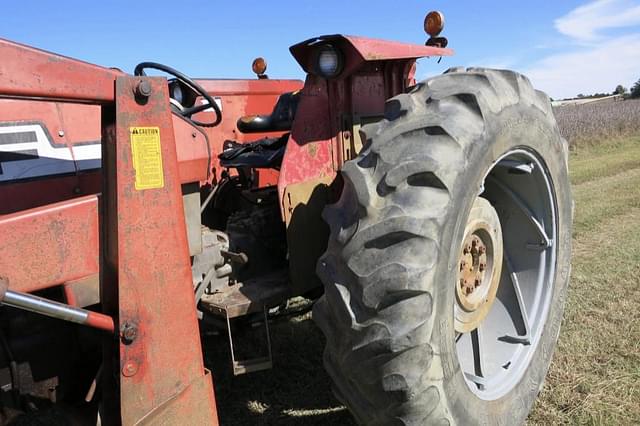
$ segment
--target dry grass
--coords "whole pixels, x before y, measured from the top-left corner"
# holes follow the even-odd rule
[[[552,366],[543,391],[539,397],[529,418],[529,423],[537,425],[564,424],[640,424],[640,232],[640,136],[599,145],[585,144],[571,156],[570,163],[574,197],[576,202],[573,269],[564,323]],[[272,324],[275,365],[273,370],[233,378],[230,373],[227,344],[223,335],[204,338],[208,365],[213,367],[221,424],[226,425],[280,424],[285,425],[354,425],[350,415],[333,396],[330,390],[330,381],[322,367],[321,357],[324,339],[307,314]]]
[[[621,101],[609,101],[580,105],[570,105],[553,108],[560,129],[563,135],[569,142],[572,149],[579,149],[586,146],[590,146],[614,139],[640,134],[640,99]]]
[[[571,171],[576,208],[574,228],[574,249],[572,278],[564,321],[559,343],[545,387],[537,401],[530,418],[531,424],[640,424],[640,288],[640,191],[640,136],[618,142],[586,149],[571,157]]]

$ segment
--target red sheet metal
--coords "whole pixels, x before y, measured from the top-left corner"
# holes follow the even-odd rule
[[[55,98],[70,100],[103,102],[114,101],[114,81],[116,77],[123,74],[122,72],[98,66],[6,40],[0,38],[0,93],[4,95]]]
[[[295,120],[282,162],[278,183],[279,199],[284,210],[284,192],[287,186],[320,177],[335,176],[335,171],[332,146],[335,142],[338,127],[332,123],[328,94],[328,84],[326,80],[309,75],[301,94]]]
[[[342,36],[353,46],[365,61],[379,60],[406,59],[435,56],[450,56],[454,54],[452,49],[393,41],[384,40],[355,36]]]
[[[172,116],[179,170],[180,182],[185,183],[199,182],[207,180],[211,154],[211,141],[208,141],[206,134],[202,129],[195,126],[181,117],[174,114]]]
[[[304,41],[290,47],[291,53],[303,69],[308,73],[313,72],[313,54],[319,44],[329,43],[342,50],[347,58],[344,71],[339,78],[346,77],[363,62],[372,61],[380,61],[404,59],[414,59],[432,56],[450,56],[454,54],[452,49],[376,39],[362,37],[341,35],[326,35]]]
[[[105,363],[106,377],[118,377],[119,393],[114,393],[114,387],[107,379],[104,386],[106,413],[120,413],[120,417],[103,420],[135,425],[166,405],[168,401],[176,401],[184,424],[217,424],[213,389],[204,368],[196,313],[173,126],[169,104],[166,80],[159,78],[120,77],[116,81],[116,110],[103,109],[103,165],[105,210],[104,261],[105,267],[101,283],[102,299],[106,312],[118,318],[118,328],[126,338],[115,344],[112,353],[119,363]],[[163,183],[148,189],[136,188],[136,173],[153,165],[138,157],[134,170],[130,131],[140,127],[155,127],[159,128]],[[135,85],[144,78],[150,82],[153,94],[144,102],[138,103],[133,96]],[[161,417],[156,423],[174,424],[169,418]],[[191,392],[193,386],[197,386],[200,392]]]
[[[98,198],[92,195],[4,216],[0,216],[0,275],[8,276],[12,290],[23,292],[30,292],[97,273],[99,267],[98,244]]]

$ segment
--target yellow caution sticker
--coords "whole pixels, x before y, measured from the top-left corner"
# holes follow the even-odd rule
[[[130,127],[130,134],[133,163],[133,167],[135,171],[135,190],[141,190],[163,188],[164,184],[163,169],[160,138],[160,132],[158,127]]]

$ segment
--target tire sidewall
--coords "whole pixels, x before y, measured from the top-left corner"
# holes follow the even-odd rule
[[[467,153],[467,165],[459,175],[452,192],[453,205],[451,211],[461,213],[443,229],[441,245],[443,258],[436,273],[436,286],[434,302],[437,323],[432,332],[432,345],[440,351],[443,382],[443,398],[447,403],[452,418],[459,424],[511,424],[523,422],[543,385],[560,330],[570,269],[571,237],[571,208],[572,204],[566,162],[566,143],[560,136],[556,126],[541,111],[529,106],[517,105],[503,109],[499,114],[486,118],[484,138],[471,145]],[[454,320],[453,311],[459,254],[466,224],[470,211],[484,178],[496,161],[505,153],[518,148],[523,148],[534,152],[547,170],[557,210],[557,224],[556,261],[551,303],[538,345],[532,355],[530,363],[518,384],[502,398],[490,401],[482,400],[470,390],[464,378],[458,361],[454,339]],[[474,181],[478,185],[468,185]]]

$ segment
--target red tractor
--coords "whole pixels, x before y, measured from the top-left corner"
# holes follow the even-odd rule
[[[559,133],[547,95],[533,88],[526,77],[508,70],[451,68],[442,75],[415,83],[417,58],[449,56],[440,12],[431,12],[424,22],[430,40],[418,45],[339,35],[315,37],[289,49],[306,74],[306,81],[269,79],[263,59],[254,61],[255,80],[195,80],[165,65],[143,61],[130,75],[0,39],[0,338],[0,402],[4,421],[37,415],[52,404],[84,410],[84,421],[105,424],[217,424],[212,379],[203,362],[198,323],[228,331],[235,375],[271,367],[268,324],[272,309],[299,295],[316,300],[312,316],[328,340],[323,360],[338,395],[360,424],[522,424],[543,384],[559,332],[570,269],[572,205],[567,169],[567,145]],[[266,355],[245,359],[233,349],[233,324],[248,317],[264,319]],[[148,70],[163,71],[169,78],[147,76]]]

